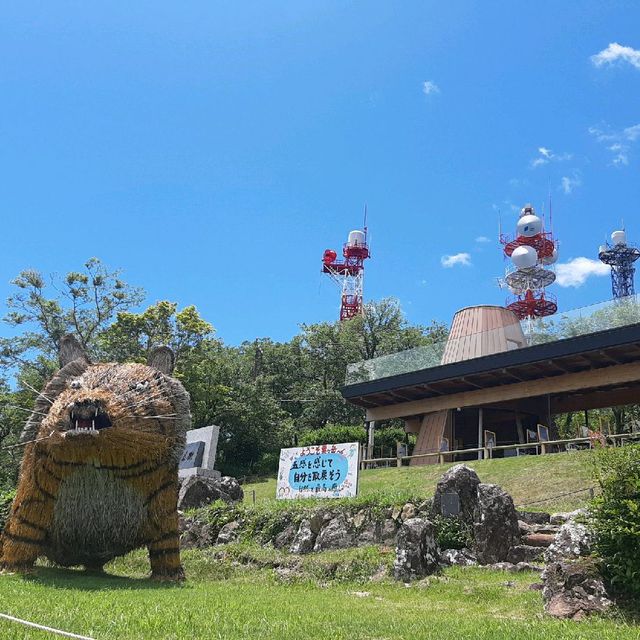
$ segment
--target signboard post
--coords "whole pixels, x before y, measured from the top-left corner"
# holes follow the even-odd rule
[[[281,449],[280,456],[276,496],[279,499],[314,498],[334,498],[353,497],[357,496],[359,462],[359,443],[343,443]]]

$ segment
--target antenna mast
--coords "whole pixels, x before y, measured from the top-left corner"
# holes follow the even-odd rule
[[[368,231],[367,224],[367,208],[365,204],[363,230],[354,230],[349,233],[347,242],[343,246],[342,254],[344,259],[339,260],[336,251],[332,249],[325,249],[322,260],[322,272],[328,274],[335,283],[340,287],[341,295],[340,320],[344,321],[364,313],[363,295],[364,275],[364,261],[370,257],[370,252],[367,240]]]

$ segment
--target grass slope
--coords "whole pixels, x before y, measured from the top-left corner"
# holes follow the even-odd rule
[[[465,462],[469,466],[474,468],[483,482],[498,484],[511,494],[516,505],[532,504],[526,508],[530,510],[559,511],[573,510],[584,505],[589,496],[588,492],[562,497],[555,496],[593,486],[590,467],[591,451],[581,451],[540,456],[524,456],[513,458]],[[432,496],[437,480],[453,464],[365,470],[360,474],[359,495],[363,497],[374,494],[398,498],[398,502],[417,496]],[[244,485],[245,501],[252,501],[254,490],[257,503],[275,499],[276,479],[272,478],[264,481]]]
[[[332,639],[366,640],[436,638],[440,640],[458,640],[462,638],[520,640],[551,637],[557,639],[629,640],[638,638],[638,628],[623,619],[594,619],[580,623],[554,620],[543,615],[540,592],[529,590],[529,584],[537,580],[536,574],[509,574],[473,568],[454,568],[408,587],[386,579],[376,582],[357,580],[359,566],[381,563],[388,565],[392,556],[371,548],[317,555],[303,561],[334,568],[333,580],[301,579],[288,582],[278,579],[265,556],[274,551],[229,548],[222,557],[210,550],[185,552],[184,559],[189,581],[181,586],[156,584],[144,578],[148,566],[142,553],[133,554],[108,568],[119,577],[89,577],[80,572],[40,567],[34,577],[0,576],[0,610],[11,615],[96,638],[181,640],[186,639]],[[4,640],[41,639],[52,636],[0,620],[0,637]],[[354,569],[336,580],[335,565]],[[246,556],[252,554],[263,562],[246,566]],[[245,563],[239,562],[240,554],[245,555]]]

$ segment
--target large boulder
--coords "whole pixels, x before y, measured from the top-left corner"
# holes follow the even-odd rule
[[[477,489],[480,484],[480,480],[476,472],[472,469],[463,464],[459,464],[452,467],[444,473],[437,484],[431,508],[431,512],[433,516],[439,516],[442,512],[442,498],[444,494],[455,494],[458,496],[460,512],[458,517],[464,522],[470,526],[473,522],[478,500]]]
[[[322,551],[332,549],[342,549],[355,546],[355,538],[350,528],[344,515],[340,514],[328,522],[320,531],[315,540],[314,551]]]
[[[178,496],[178,509],[183,511],[189,509],[203,507],[219,499],[229,503],[233,503],[241,501],[244,497],[242,489],[236,479],[231,477],[213,478],[205,476],[194,476],[196,475],[185,478],[181,485]]]
[[[512,498],[501,487],[491,484],[479,484],[477,488],[477,497],[478,501],[473,525],[474,541],[474,550],[481,564],[491,564],[506,561],[511,548],[519,544],[520,538],[518,520]]]
[[[573,520],[570,520],[561,526],[552,543],[545,552],[545,563],[550,563],[561,560],[574,560],[580,557],[590,555],[593,545],[593,535],[584,524],[577,523]]]
[[[520,545],[516,545],[511,548],[507,556],[507,561],[514,564],[523,563],[543,562],[544,548],[523,544]]]
[[[305,554],[313,551],[316,538],[316,534],[311,527],[311,523],[309,519],[303,519],[300,524],[294,538],[289,550],[294,554]]]
[[[592,558],[580,558],[576,560],[561,560],[552,562],[548,564],[542,574],[544,607],[546,612],[554,617],[578,619],[592,613],[605,613],[613,604],[607,594],[598,564]]]
[[[428,520],[420,518],[413,518],[405,521],[399,529],[397,536],[396,558],[394,564],[394,578],[406,582],[429,575],[438,570],[438,551],[435,537],[436,533],[435,526]]]

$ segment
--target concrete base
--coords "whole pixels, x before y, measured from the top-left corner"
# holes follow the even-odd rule
[[[179,478],[185,478],[193,476],[207,477],[215,479],[220,479],[222,476],[220,471],[202,468],[188,468],[186,469],[180,469],[178,473]]]

